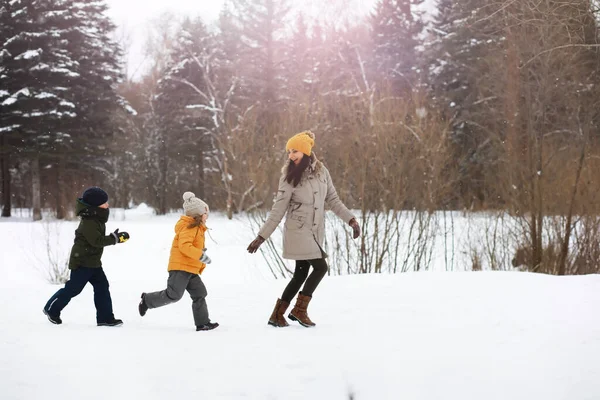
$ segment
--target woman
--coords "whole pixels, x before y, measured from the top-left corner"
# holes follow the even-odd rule
[[[298,134],[289,139],[286,145],[288,158],[282,170],[277,196],[267,220],[259,232],[257,237],[246,249],[251,253],[255,253],[259,247],[272,234],[287,212],[284,228],[283,243],[283,258],[296,260],[294,275],[278,300],[268,323],[276,327],[288,327],[284,314],[293,298],[304,284],[295,304],[288,317],[306,327],[316,326],[307,315],[307,308],[314,291],[329,269],[325,260],[327,256],[323,250],[325,205],[329,207],[336,215],[352,227],[355,240],[360,234],[360,228],[354,216],[339,199],[328,170],[316,157],[312,151],[314,144],[314,133],[307,131]],[[309,277],[308,272],[312,264],[313,270]]]

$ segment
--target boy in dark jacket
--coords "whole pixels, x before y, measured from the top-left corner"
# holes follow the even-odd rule
[[[98,187],[92,187],[85,190],[82,197],[77,199],[76,213],[81,219],[80,223],[75,232],[75,238],[69,261],[70,280],[66,282],[65,287],[57,291],[49,300],[42,311],[53,324],[61,324],[60,313],[73,297],[77,296],[83,289],[88,282],[92,284],[94,291],[94,301],[97,312],[97,326],[122,326],[123,321],[114,317],[108,281],[102,267],[101,259],[104,247],[126,242],[129,238],[129,233],[116,230],[109,235],[105,234],[109,213],[108,196],[106,192]]]

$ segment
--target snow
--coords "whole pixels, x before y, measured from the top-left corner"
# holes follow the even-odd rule
[[[55,94],[47,92],[43,92],[36,95],[35,98],[41,99],[48,98],[55,98],[57,97]]]
[[[1,49],[0,52],[0,61],[2,61],[7,58],[10,57],[11,57],[11,53],[6,49]],[[0,67],[0,72],[5,70],[6,68],[7,67],[4,66]]]
[[[44,63],[40,63],[34,66],[35,67],[30,68],[30,71],[47,70],[50,68],[48,64]]]
[[[24,88],[22,89],[21,89],[14,94],[13,95],[13,96],[18,97],[19,95],[30,96],[31,94],[29,89],[28,88]]]
[[[81,75],[66,68],[52,68],[51,71],[55,73],[65,74],[66,75],[70,77],[78,77]]]
[[[212,107],[207,105],[201,104],[192,104],[190,105],[186,105],[185,109],[200,109],[213,112],[215,113],[222,112],[222,111],[220,108],[216,107]]]
[[[0,127],[0,133],[5,132],[9,132],[21,126],[17,124],[13,124],[15,125],[3,126],[5,127]]]
[[[23,9],[20,9],[16,11],[11,14],[12,18],[15,18],[22,14],[24,14],[26,12],[25,8],[21,8]]]
[[[8,45],[19,38],[19,35],[14,35],[14,36],[8,39],[3,43],[1,47],[8,47]]]
[[[58,10],[56,11],[51,11],[45,12],[45,16],[54,18],[55,17],[68,17],[69,11],[70,10]]]
[[[19,97],[20,96],[24,96],[29,97],[31,94],[29,89],[27,88],[23,88],[4,100],[1,104],[2,105],[6,106],[11,105],[17,102]]]
[[[73,108],[76,108],[75,104],[71,102],[64,100],[62,100],[59,104],[62,106]]]
[[[10,97],[6,99],[0,104],[6,106],[11,105],[15,103],[16,103],[17,99],[16,97]]]
[[[41,50],[43,49],[38,49],[34,50],[28,50],[22,53],[15,57],[15,60],[26,59],[33,59],[31,58],[39,57],[43,51]]]
[[[53,110],[43,112],[39,111],[35,111],[30,113],[22,113],[23,118],[24,117],[39,117],[47,115],[54,115],[59,117],[63,117],[65,116],[71,118],[73,118],[77,116],[77,114],[73,112],[66,111],[60,112],[55,109],[51,109]]]
[[[132,115],[134,115],[134,116],[138,114],[136,110],[128,104],[126,105],[125,106],[125,110]]]
[[[204,398],[209,399],[343,399],[437,399],[588,400],[600,398],[600,320],[596,315],[600,297],[600,276],[558,277],[512,272],[417,273],[390,275],[327,276],[316,291],[309,309],[317,328],[307,329],[295,324],[282,330],[265,324],[287,280],[274,280],[260,256],[248,254],[245,249],[253,235],[244,216],[230,221],[217,212],[209,217],[208,253],[213,260],[201,277],[208,288],[208,304],[212,319],[222,325],[211,332],[194,332],[189,296],[172,305],[150,311],[143,319],[136,313],[140,292],[164,289],[167,275],[166,267],[177,214],[158,216],[145,204],[131,210],[112,210],[106,231],[117,229],[131,233],[130,242],[106,248],[103,259],[110,286],[116,317],[125,320],[121,328],[96,328],[92,289],[90,285],[63,310],[63,325],[51,325],[40,311],[48,298],[60,287],[47,283],[42,276],[49,259],[66,260],[77,222],[30,222],[28,216],[0,219],[0,320],[0,355],[0,385],[3,399],[82,399],[105,399],[108,390],[114,399]]]

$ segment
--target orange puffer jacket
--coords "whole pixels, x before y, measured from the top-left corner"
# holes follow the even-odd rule
[[[192,228],[187,227],[194,222],[193,218],[185,215],[180,218],[175,227],[175,236],[172,245],[168,267],[168,271],[176,270],[185,271],[194,274],[201,274],[206,265],[200,261],[205,243],[205,231],[208,229],[203,225]]]

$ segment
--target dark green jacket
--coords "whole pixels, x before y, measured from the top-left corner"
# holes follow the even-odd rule
[[[115,238],[111,235],[105,235],[106,231],[105,223],[108,221],[109,209],[104,209],[88,205],[78,198],[76,208],[76,213],[81,219],[80,223],[75,232],[75,238],[69,261],[69,269],[75,269],[79,267],[84,267],[99,268],[103,266],[101,260],[104,246],[115,245]]]

